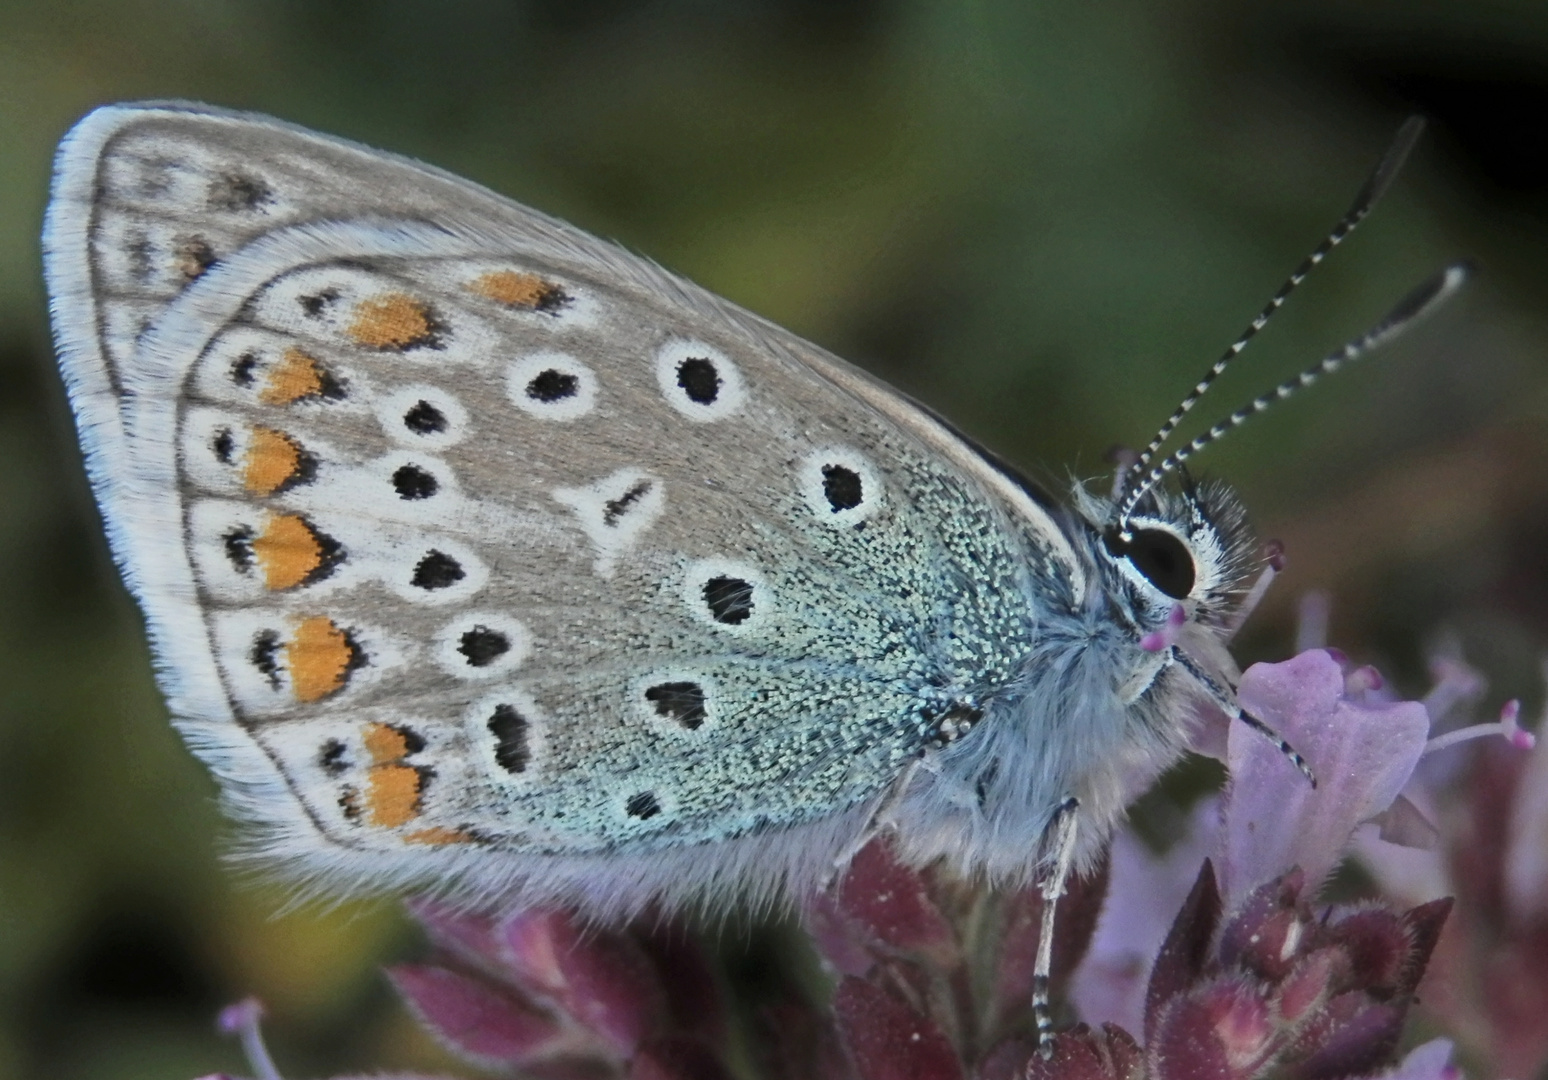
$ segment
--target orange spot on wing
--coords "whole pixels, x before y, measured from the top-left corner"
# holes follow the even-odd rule
[[[294,695],[301,702],[317,701],[337,691],[344,685],[350,669],[359,656],[358,647],[351,642],[347,634],[326,616],[312,616],[301,621],[284,647]]]
[[[423,779],[419,770],[411,766],[398,764],[373,765],[368,775],[368,784],[365,798],[369,822],[374,825],[392,827],[404,825],[419,814],[421,790]]]
[[[418,830],[402,837],[405,842],[415,844],[440,845],[474,842],[474,837],[464,831],[437,826]]]
[[[301,517],[294,515],[273,516],[261,535],[251,541],[252,550],[264,574],[266,586],[270,589],[285,589],[300,585],[323,564],[324,549],[316,534]]]
[[[542,308],[567,299],[561,287],[545,280],[536,274],[505,270],[484,273],[466,286],[473,292],[505,305],[532,308]]]
[[[409,754],[409,743],[407,735],[399,729],[386,724],[373,723],[367,725],[363,739],[363,745],[375,764],[393,763]]]
[[[299,474],[303,460],[301,447],[295,440],[281,432],[263,427],[254,427],[246,454],[243,483],[248,491],[259,496],[269,496]]]
[[[324,388],[323,372],[315,358],[295,347],[290,347],[285,350],[280,361],[269,371],[264,389],[259,393],[259,400],[266,405],[286,405],[301,399],[321,394]]]
[[[401,293],[389,293],[361,301],[355,306],[353,319],[347,332],[359,344],[373,348],[403,348],[432,342],[436,328],[427,305]]]

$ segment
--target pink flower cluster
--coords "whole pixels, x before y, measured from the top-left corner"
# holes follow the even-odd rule
[[[1517,727],[1514,704],[1492,725],[1457,726],[1476,698],[1477,678],[1453,662],[1425,702],[1392,701],[1372,668],[1352,668],[1334,652],[1313,648],[1284,663],[1250,668],[1238,688],[1243,706],[1282,734],[1310,760],[1320,780],[1314,789],[1267,740],[1236,723],[1221,738],[1232,781],[1221,795],[1196,807],[1184,837],[1159,856],[1126,831],[1115,838],[1107,864],[1060,900],[1053,975],[1067,1014],[1047,1056],[1036,1048],[1029,996],[1042,900],[1036,890],[996,893],[895,861],[885,841],[865,848],[835,888],[806,904],[803,923],[835,986],[827,1002],[791,997],[749,1012],[727,1002],[724,986],[693,939],[666,923],[596,929],[553,910],[480,915],[422,902],[413,908],[436,950],[429,963],[395,968],[390,977],[418,1017],[442,1042],[473,1064],[546,1080],[718,1080],[750,1075],[775,1080],[1181,1080],[1267,1076],[1452,1080],[1454,1044],[1439,1038],[1403,1052],[1407,1021],[1417,1006],[1488,1074],[1534,1075],[1548,1065],[1548,752]],[[1381,900],[1319,905],[1318,892],[1352,847],[1381,889]],[[1505,735],[1476,753],[1434,753],[1478,733]],[[252,1010],[232,1025],[256,1039]],[[262,1080],[275,1080],[270,1064],[253,1060]]]

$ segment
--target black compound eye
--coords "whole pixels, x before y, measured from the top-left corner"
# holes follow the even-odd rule
[[[1191,593],[1196,579],[1196,572],[1192,555],[1182,540],[1168,531],[1157,529],[1137,529],[1127,542],[1116,536],[1108,537],[1108,548],[1116,555],[1126,558],[1155,587],[1173,599],[1183,599]]]

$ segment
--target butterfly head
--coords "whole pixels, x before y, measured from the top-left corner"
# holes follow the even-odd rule
[[[1216,481],[1197,483],[1186,477],[1181,490],[1154,489],[1124,522],[1119,522],[1114,504],[1085,493],[1078,500],[1082,514],[1100,539],[1092,546],[1109,594],[1129,614],[1133,627],[1142,634],[1163,625],[1179,605],[1194,623],[1219,624],[1225,621],[1256,566],[1254,539],[1240,502],[1231,487]]]

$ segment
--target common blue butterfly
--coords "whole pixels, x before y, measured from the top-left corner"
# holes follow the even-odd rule
[[[1348,215],[1105,495],[1078,486],[1062,505],[922,408],[835,357],[621,249],[434,168],[262,118],[179,102],[103,107],[80,122],[61,147],[44,239],[55,332],[93,483],[120,570],[142,606],[175,724],[220,780],[233,815],[251,824],[253,853],[326,892],[415,884],[513,903],[570,903],[604,916],[664,905],[761,903],[817,888],[878,829],[893,830],[900,855],[1014,883],[1047,868],[1050,895],[1098,850],[1131,796],[1182,754],[1200,700],[1236,713],[1226,638],[1258,560],[1240,504],[1222,484],[1164,484],[1188,456],[1247,416],[1388,336],[1457,287],[1460,268],[1436,276],[1372,332],[1155,464],[1177,421],[1305,273],[1364,216],[1412,147],[1419,125],[1407,126]]]

